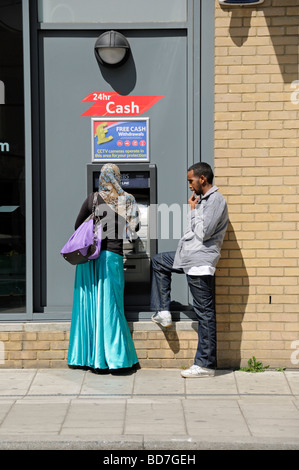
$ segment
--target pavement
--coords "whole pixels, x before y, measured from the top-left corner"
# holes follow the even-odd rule
[[[258,373],[227,370],[218,370],[215,377],[184,379],[180,376],[180,369],[140,369],[130,374],[94,374],[90,370],[66,369],[0,369],[0,450],[143,450],[160,451],[237,450],[299,450],[299,370],[274,371],[268,370]]]

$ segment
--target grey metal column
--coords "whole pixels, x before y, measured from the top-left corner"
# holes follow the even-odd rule
[[[201,39],[200,56],[201,71],[200,76],[200,92],[201,100],[200,111],[201,115],[200,126],[201,137],[200,148],[200,152],[203,160],[210,164],[213,169],[214,165],[214,65],[215,21],[215,2],[210,0],[201,0],[201,10],[200,14],[201,22],[201,31],[200,35]]]

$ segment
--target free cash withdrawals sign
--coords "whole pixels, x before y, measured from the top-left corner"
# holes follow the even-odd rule
[[[99,93],[91,93],[85,97],[82,101],[92,103],[91,107],[80,116],[91,116],[92,138],[92,161],[149,161],[149,118],[139,117],[161,99],[165,95],[123,96],[113,92],[101,92]]]
[[[92,161],[145,161],[149,161],[148,126],[149,118],[125,118],[118,121],[113,119],[99,118],[92,118]]]

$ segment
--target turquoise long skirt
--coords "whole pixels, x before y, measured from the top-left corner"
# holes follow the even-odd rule
[[[127,321],[124,314],[123,298],[124,294],[124,282],[123,259],[120,255],[107,251],[102,251],[98,259],[81,265],[77,265],[76,269],[72,315],[68,356],[68,366],[86,366],[95,369],[115,369],[132,367],[138,360]]]

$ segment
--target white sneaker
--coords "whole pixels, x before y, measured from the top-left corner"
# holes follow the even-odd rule
[[[181,373],[182,377],[186,378],[190,378],[209,377],[213,377],[215,374],[215,370],[213,369],[201,367],[195,364],[193,364],[189,369],[181,371]]]
[[[153,322],[157,323],[164,327],[168,327],[172,326],[172,317],[170,312],[168,311],[161,311],[154,314],[153,314],[151,318]]]

